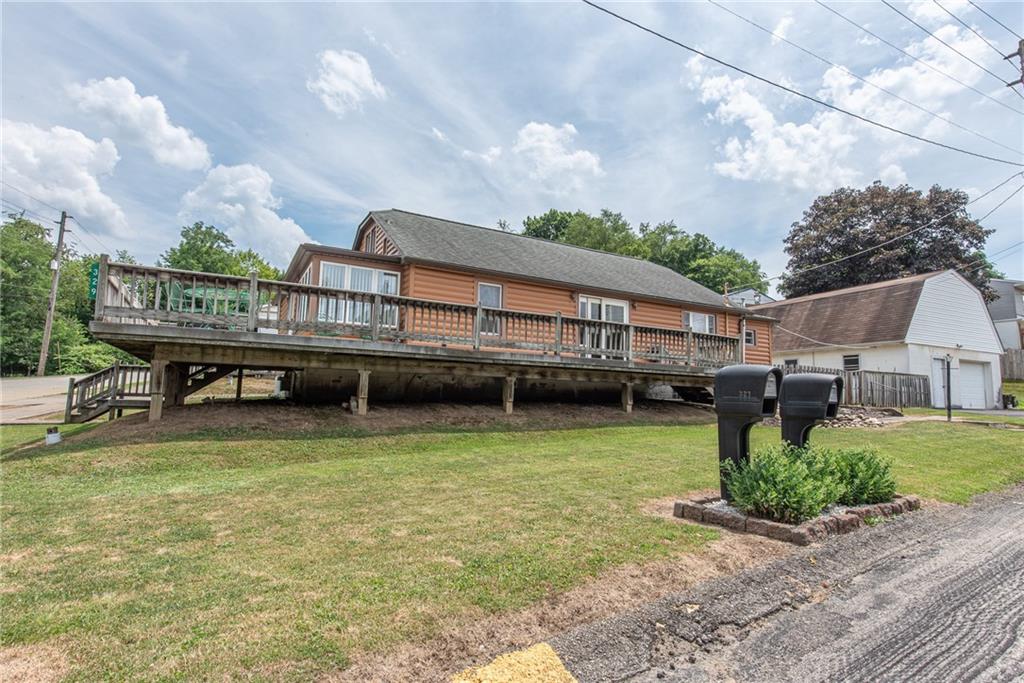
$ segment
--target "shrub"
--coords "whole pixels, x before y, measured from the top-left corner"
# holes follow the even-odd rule
[[[826,506],[835,501],[838,487],[824,463],[788,445],[760,450],[751,462],[735,467],[732,462],[726,462],[723,467],[733,499],[733,504],[745,513],[782,522],[795,524],[818,515]]]
[[[891,500],[895,494],[896,482],[891,470],[892,466],[891,460],[882,457],[874,450],[862,448],[841,450],[829,453],[827,457],[832,463],[834,473],[842,487],[842,492],[836,501],[845,505],[855,505],[877,503]]]
[[[896,483],[891,471],[891,463],[869,448],[830,450],[812,447],[801,449],[788,444],[758,450],[749,464],[736,467],[729,461],[723,467],[736,508],[748,514],[787,523],[797,523],[816,516],[830,504],[857,505],[891,500],[895,492]]]

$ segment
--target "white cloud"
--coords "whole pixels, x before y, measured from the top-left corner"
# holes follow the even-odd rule
[[[401,59],[401,54],[393,48],[389,42],[378,39],[375,33],[370,29],[364,27],[363,32],[369,42],[374,45],[382,49],[389,54],[393,59]]]
[[[287,264],[295,249],[300,243],[313,241],[305,231],[290,218],[283,218],[276,213],[282,202],[272,194],[272,177],[258,165],[242,164],[231,166],[219,165],[211,169],[200,185],[183,196],[179,215],[182,219],[191,221],[200,220],[214,224],[225,231],[241,248],[254,248],[276,265],[281,266]]]
[[[108,77],[101,80],[90,80],[85,85],[73,84],[68,87],[68,93],[82,111],[104,117],[118,129],[119,134],[144,147],[159,163],[185,170],[200,170],[209,167],[211,160],[206,143],[186,128],[172,124],[161,100],[155,96],[142,96],[137,92],[133,83],[126,78],[114,78]]]
[[[528,164],[530,177],[545,184],[545,190],[558,194],[581,190],[587,178],[604,176],[599,156],[591,151],[570,149],[578,132],[574,125],[566,123],[559,127],[545,123],[531,122],[519,129],[512,151]]]
[[[127,221],[121,207],[100,188],[99,177],[111,174],[119,160],[117,148],[109,138],[94,141],[78,131],[59,126],[43,129],[31,124],[3,119],[2,126],[3,179],[9,184],[45,202],[63,208],[87,224],[102,226],[113,235],[125,237],[129,234]],[[46,211],[27,198],[9,191],[6,185],[3,190],[5,196],[19,205]]]
[[[501,156],[503,149],[499,146],[492,146],[483,152],[476,152],[469,150],[463,150],[462,155],[464,158],[476,160],[480,161],[488,165],[492,165]]]
[[[789,30],[794,25],[794,20],[792,16],[786,15],[779,20],[773,31],[771,42],[773,45],[781,42],[783,38],[786,38]]]
[[[442,131],[435,127],[431,127],[431,132],[435,139],[441,142],[446,143],[450,141],[447,135]]]
[[[747,89],[747,80],[706,75],[702,61],[692,60],[688,64],[693,78],[690,85],[698,90],[701,102],[716,105],[713,118],[723,124],[740,123],[747,128],[749,135],[744,141],[735,136],[729,138],[721,149],[724,160],[714,164],[715,171],[722,176],[744,180],[767,180],[789,184],[801,189],[828,190],[836,186],[854,182],[858,174],[843,163],[851,151],[855,137],[846,132],[840,115],[833,112],[817,113],[805,124],[779,123],[764,103]]]
[[[879,180],[883,183],[891,186],[906,183],[908,178],[906,173],[903,168],[896,164],[890,164],[879,171]]]
[[[328,49],[319,54],[319,70],[316,78],[308,80],[306,86],[311,93],[316,94],[327,109],[340,117],[353,110],[361,109],[364,101],[370,98],[385,99],[387,95],[386,89],[375,78],[368,62],[363,55],[353,51],[345,50],[340,52]]]
[[[931,0],[915,0],[907,6],[908,13],[919,21],[950,21],[951,17],[941,8],[943,7],[962,19],[964,12],[971,8],[967,0],[941,0],[942,7]]]

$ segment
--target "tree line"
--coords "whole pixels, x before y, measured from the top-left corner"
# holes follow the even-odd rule
[[[951,268],[958,270],[990,300],[989,278],[1002,276],[984,256],[985,243],[993,231],[983,227],[967,212],[968,196],[964,191],[933,186],[926,193],[902,184],[894,188],[875,183],[863,189],[841,188],[817,198],[792,226],[782,245],[790,259],[777,287],[784,296],[793,297]],[[634,229],[621,213],[605,210],[594,216],[583,211],[552,210],[523,220],[523,235],[650,260],[719,292],[744,287],[766,290],[769,280],[758,262],[737,250],[717,244],[704,233],[688,233],[669,219],[652,226],[643,222]],[[0,372],[5,375],[30,374],[36,367],[45,319],[54,252],[51,230],[18,214],[7,214],[0,230]],[[115,360],[130,361],[132,357],[92,337],[88,330],[94,305],[89,296],[89,273],[99,255],[78,252],[67,244],[59,258],[61,273],[47,372],[70,374],[90,372],[109,366]],[[245,276],[254,269],[263,279],[281,279],[283,274],[254,249],[239,249],[223,230],[198,221],[182,228],[178,244],[161,254],[157,264],[169,268]],[[130,253],[119,250],[114,260],[135,263]]]

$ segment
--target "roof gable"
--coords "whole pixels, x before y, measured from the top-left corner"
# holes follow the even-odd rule
[[[782,351],[810,348],[826,345],[845,346],[900,341],[905,339],[916,310],[924,283],[936,273],[929,273],[906,278],[811,295],[750,307],[754,311],[772,316],[779,321],[774,339],[776,351]]]
[[[399,210],[371,211],[367,217],[384,230],[403,258],[571,285],[581,288],[616,292],[693,303],[716,308],[729,308],[721,295],[667,268],[648,261],[564,244]]]

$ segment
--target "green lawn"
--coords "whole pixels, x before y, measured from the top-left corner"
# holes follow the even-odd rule
[[[580,583],[608,567],[695,551],[717,536],[712,530],[650,517],[639,512],[641,502],[717,485],[715,428],[706,426],[635,426],[531,432],[431,432],[396,435],[218,432],[150,443],[109,444],[88,433],[61,446],[16,451],[2,465],[3,573],[0,595],[0,645],[51,646],[66,654],[71,680],[235,678],[306,680],[345,666],[353,654],[429,637],[454,620],[519,608]],[[975,493],[1024,479],[1021,433],[968,425],[923,423],[882,430],[818,430],[815,440],[832,445],[872,444],[895,458],[901,491],[962,503]],[[765,444],[778,439],[778,430],[756,428],[753,440]],[[29,436],[3,428],[4,444]]]

